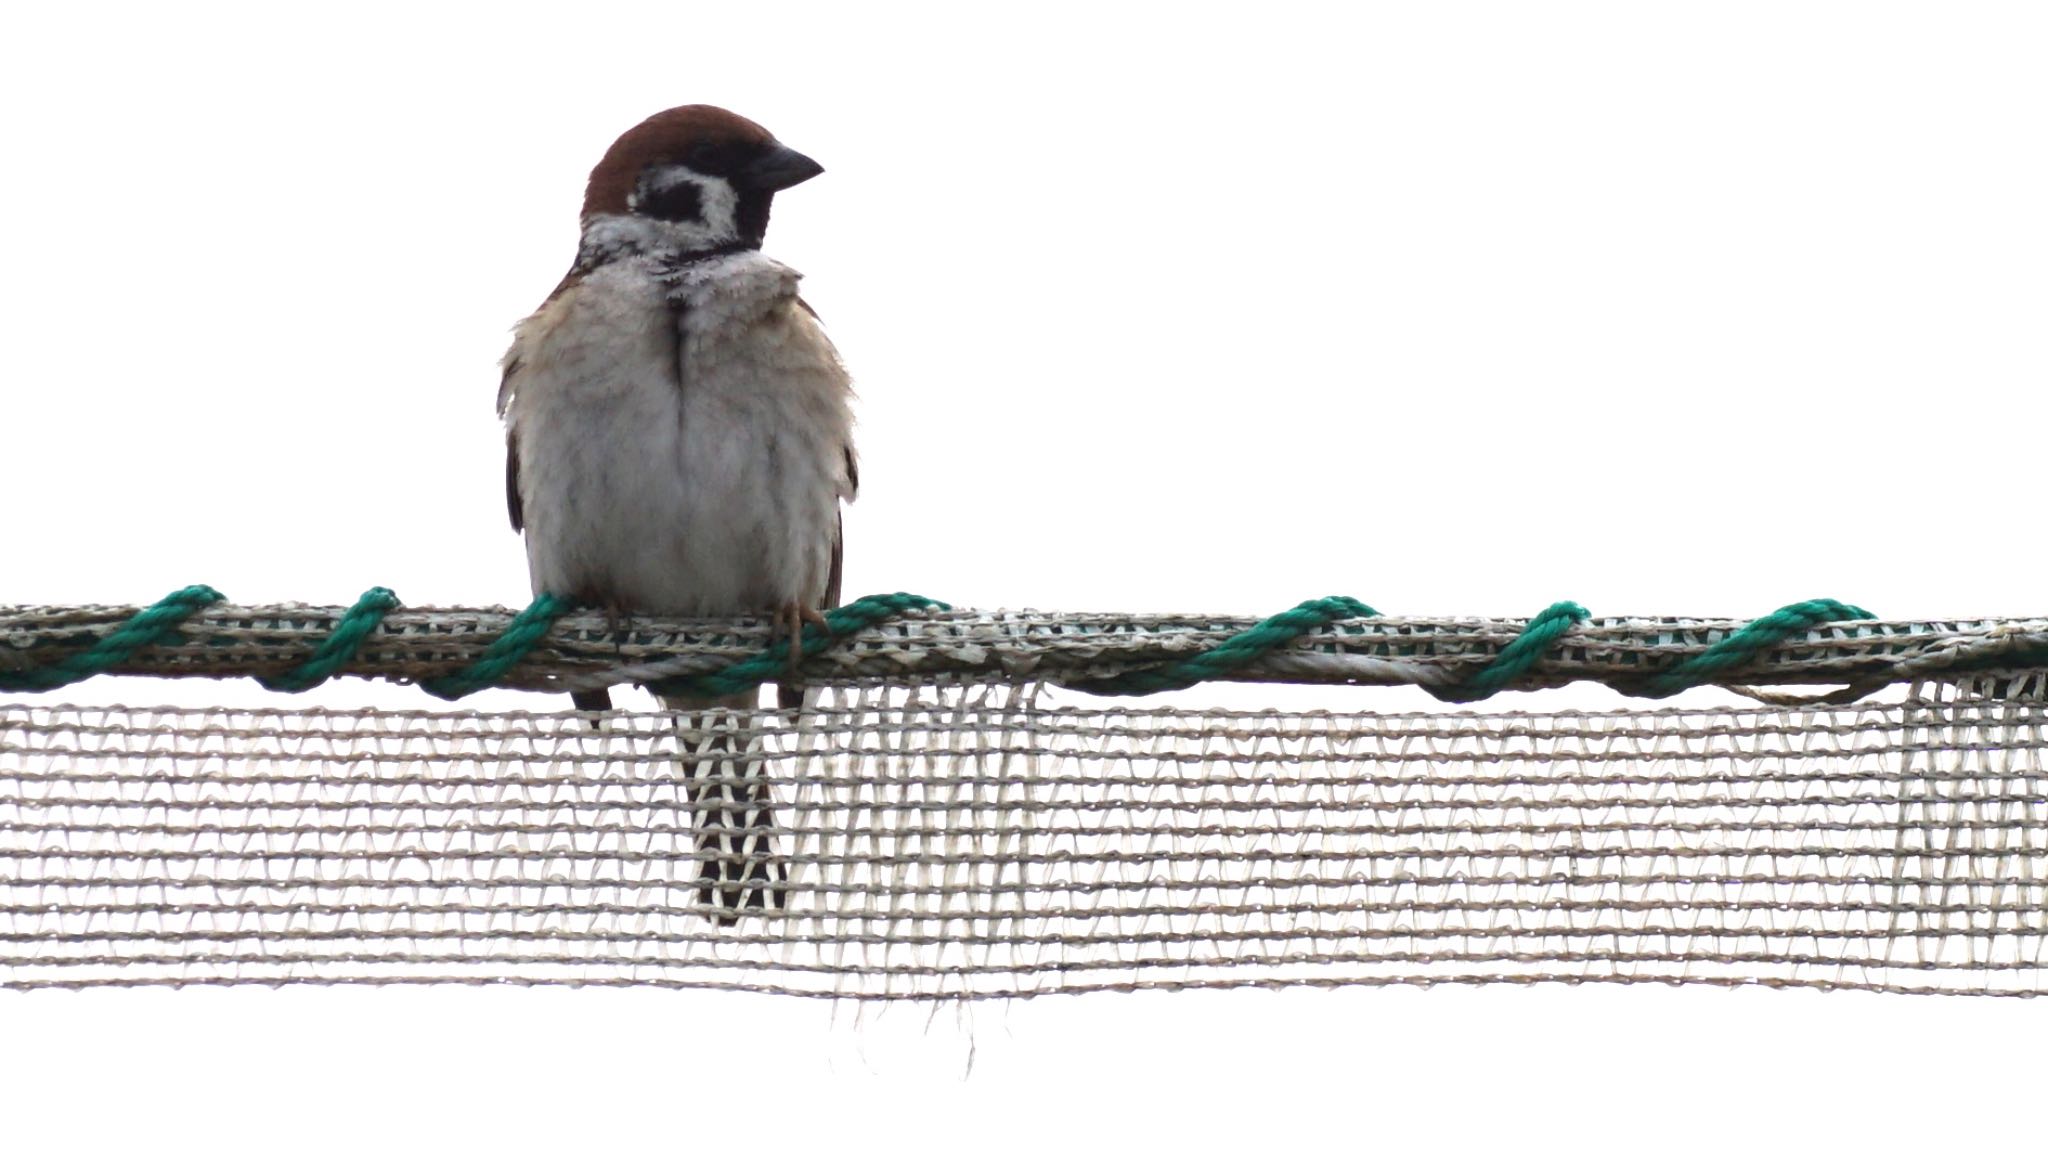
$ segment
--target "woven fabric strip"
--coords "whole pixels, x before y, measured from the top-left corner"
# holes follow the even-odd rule
[[[22,988],[127,985],[418,983],[643,984],[868,999],[979,999],[1159,987],[1581,982],[1793,986],[1968,995],[2034,996],[2048,984],[2048,703],[1993,681],[1882,706],[1568,713],[1342,715],[1046,708],[1032,692],[965,686],[835,691],[813,713],[701,717],[691,743],[668,715],[184,710],[0,706],[0,985]],[[747,789],[693,787],[683,761],[714,745],[732,779],[764,777],[782,903],[721,924],[699,902],[700,818]]]
[[[1694,682],[1751,687],[1840,683],[1845,700],[1893,683],[1970,677],[1987,669],[2048,678],[2048,619],[1848,620],[1772,636],[1769,645],[1734,661],[1698,662],[1750,628],[1748,619],[1586,618],[1548,638],[1532,659],[1486,690],[1542,688],[1580,681],[1602,682],[1632,694],[1663,694]],[[927,611],[883,619],[824,645],[802,665],[805,682],[841,686],[971,679],[1109,685],[1187,661],[1272,621],[1238,617],[1026,612]],[[350,650],[346,668],[319,663],[351,609],[289,605],[243,606],[220,604],[179,624],[176,643],[137,647],[105,670],[110,674],[175,677],[281,677],[344,674],[432,685],[474,670],[512,631],[521,614],[507,609],[402,609],[383,611]],[[1376,616],[1328,623],[1252,660],[1209,669],[1216,677],[1249,682],[1412,684],[1458,698],[1473,679],[1502,669],[1531,620]],[[475,683],[557,693],[726,672],[771,647],[767,621],[610,619],[600,613],[574,612],[556,618],[522,655]],[[92,649],[136,617],[134,607],[0,607],[0,687]],[[1697,674],[1673,682],[1671,675],[1690,666]]]

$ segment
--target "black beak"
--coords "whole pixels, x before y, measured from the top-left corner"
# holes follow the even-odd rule
[[[737,174],[739,182],[745,187],[760,191],[775,192],[794,186],[823,172],[822,166],[810,158],[777,142],[772,142],[764,153],[744,166]]]

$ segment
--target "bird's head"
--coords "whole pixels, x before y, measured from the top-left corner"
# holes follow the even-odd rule
[[[581,216],[585,231],[631,221],[654,230],[682,253],[761,246],[774,194],[821,173],[821,165],[781,143],[757,123],[711,105],[687,105],[658,112],[617,138],[590,174]]]

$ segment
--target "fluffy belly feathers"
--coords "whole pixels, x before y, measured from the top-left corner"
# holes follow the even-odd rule
[[[749,252],[686,297],[681,379],[676,369],[679,342],[667,287],[633,264],[601,269],[553,300],[521,328],[512,352],[522,365],[509,413],[521,455],[520,484],[532,587],[623,610],[657,614],[714,615],[756,612],[793,602],[815,605],[825,593],[838,531],[838,503],[849,491],[850,394],[845,373],[822,331],[794,297],[794,272]]]

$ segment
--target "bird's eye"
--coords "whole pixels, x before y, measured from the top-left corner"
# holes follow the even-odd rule
[[[720,173],[729,166],[732,158],[731,149],[727,144],[714,142],[701,142],[690,146],[684,157],[685,163],[693,169],[706,174]]]

